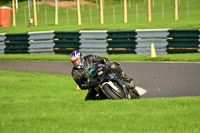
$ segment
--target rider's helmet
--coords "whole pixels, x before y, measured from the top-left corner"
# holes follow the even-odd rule
[[[83,68],[83,62],[84,60],[81,52],[77,51],[73,51],[71,54],[70,59],[71,57],[71,61],[76,68]]]

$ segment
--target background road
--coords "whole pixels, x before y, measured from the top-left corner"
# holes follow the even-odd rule
[[[120,62],[122,68],[129,76],[134,78],[136,85],[143,88],[147,90],[147,93],[143,96],[144,98],[159,97],[168,97],[191,96],[200,96],[200,63],[172,63],[152,62]],[[38,72],[54,74],[71,75],[72,66],[71,62],[40,62],[20,61],[0,61],[0,70],[8,70],[28,72]]]

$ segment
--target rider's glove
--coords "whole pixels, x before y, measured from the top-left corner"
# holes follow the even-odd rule
[[[80,84],[80,88],[84,90],[87,89],[89,89],[89,85],[85,83],[84,84]]]
[[[111,63],[109,61],[105,63],[105,65],[106,69],[110,69],[111,65]]]

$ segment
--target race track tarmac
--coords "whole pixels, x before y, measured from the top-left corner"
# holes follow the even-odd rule
[[[134,78],[136,85],[143,88],[147,90],[147,93],[143,95],[143,98],[167,97],[193,96],[200,96],[200,63],[179,63],[149,62],[120,62],[122,68],[129,76]],[[72,66],[71,62],[39,62],[19,61],[0,61],[0,70],[8,70],[26,72],[38,72],[54,74],[71,75]]]

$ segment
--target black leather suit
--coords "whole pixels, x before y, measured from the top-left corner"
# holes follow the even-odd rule
[[[93,88],[89,88],[88,83],[87,85],[87,80],[84,75],[85,75],[85,68],[84,68],[86,66],[90,65],[88,64],[99,62],[99,63],[108,65],[108,63],[110,67],[109,68],[123,76],[126,79],[128,79],[128,76],[123,72],[119,66],[120,65],[116,62],[114,62],[110,63],[108,59],[103,57],[101,57],[94,55],[88,55],[84,57],[84,63],[83,61],[84,67],[83,66],[83,68],[79,68],[73,67],[72,71],[71,73],[73,78],[77,84],[80,88],[80,89],[84,90],[88,89],[88,93],[85,99],[86,100],[92,100],[99,99],[103,99],[104,96],[96,97],[97,91]],[[97,92],[101,94],[102,92]]]

